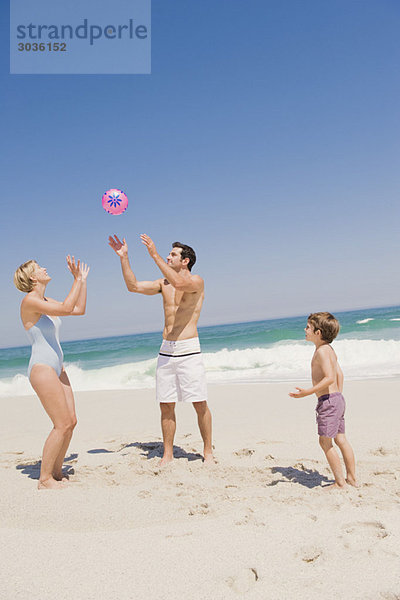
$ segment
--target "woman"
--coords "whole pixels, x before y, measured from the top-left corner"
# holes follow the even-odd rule
[[[21,320],[32,345],[32,352],[28,369],[30,382],[54,426],[44,445],[38,489],[55,489],[63,487],[62,465],[77,421],[75,411],[74,398],[68,377],[63,367],[63,354],[59,341],[58,332],[60,324],[60,316],[85,314],[86,302],[86,279],[90,269],[85,263],[75,262],[74,257],[67,256],[68,267],[74,278],[72,288],[63,303],[44,296],[46,287],[51,279],[45,268],[41,267],[33,260],[28,261],[15,270],[14,283],[19,290],[27,293],[21,304]]]

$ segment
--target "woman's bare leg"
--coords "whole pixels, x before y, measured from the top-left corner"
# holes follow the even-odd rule
[[[73,429],[73,421],[70,414],[63,387],[55,371],[50,366],[38,364],[32,368],[30,379],[32,386],[37,394],[46,412],[49,416],[54,426],[44,444],[38,488],[59,488],[63,485],[54,479],[53,474],[55,463],[68,439],[69,444]]]
[[[77,418],[76,418],[74,397],[68,376],[65,370],[63,369],[59,378],[63,388],[68,409],[72,422],[72,426],[71,435],[66,439],[54,464],[53,475],[54,478],[59,481],[63,480],[62,466],[69,446],[73,431],[77,423]]]

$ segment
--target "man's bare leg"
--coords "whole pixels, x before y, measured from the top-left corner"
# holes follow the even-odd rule
[[[325,436],[319,436],[319,443],[325,454],[335,479],[335,484],[326,487],[333,488],[343,488],[346,482],[343,473],[341,464],[339,456],[337,452],[333,446],[332,440],[333,439]]]
[[[160,466],[172,461],[173,459],[173,445],[176,428],[175,407],[175,403],[160,403],[161,415],[161,425],[163,438],[164,450],[163,456],[160,462]]]
[[[204,446],[204,463],[215,463],[212,450],[212,420],[211,413],[205,400],[200,402],[194,402],[193,405],[196,411],[198,419],[198,423],[201,435],[203,440]]]
[[[335,442],[339,448],[343,457],[346,469],[346,482],[354,487],[358,487],[355,471],[355,460],[354,453],[351,446],[346,437],[344,433],[338,433],[335,439]]]

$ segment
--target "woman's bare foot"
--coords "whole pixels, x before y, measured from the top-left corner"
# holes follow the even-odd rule
[[[159,463],[159,467],[162,467],[169,463],[171,463],[173,460],[173,456],[168,455],[164,455]]]
[[[39,480],[38,487],[39,490],[44,489],[63,489],[64,487],[61,481],[56,480],[52,477],[49,478],[45,480]]]

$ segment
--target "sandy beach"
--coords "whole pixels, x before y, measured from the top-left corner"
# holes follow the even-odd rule
[[[346,381],[347,433],[356,453],[360,488],[329,492],[322,487],[332,479],[317,439],[313,398],[289,399],[290,384],[210,385],[208,402],[213,413],[216,466],[206,467],[200,458],[202,447],[192,406],[178,405],[174,463],[161,470],[158,465],[161,454],[159,413],[152,390],[76,392],[78,422],[67,458],[70,481],[62,491],[36,491],[42,445],[51,425],[36,397],[1,398],[0,448],[2,491],[0,502],[2,553],[0,599],[72,600],[220,600],[242,598],[251,600],[314,599],[393,600],[400,598],[400,445],[398,436],[400,380],[396,379]]]

